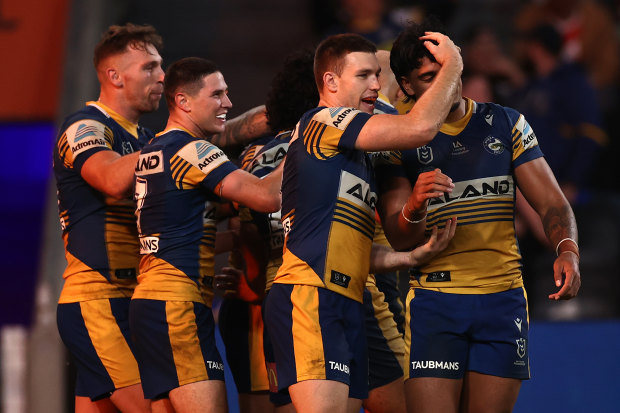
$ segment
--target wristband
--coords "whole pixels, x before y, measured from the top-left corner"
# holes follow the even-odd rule
[[[404,211],[406,204],[402,207],[401,213],[403,217],[408,223],[412,224],[416,224],[420,223],[425,220],[427,216],[427,211],[421,219],[417,220],[412,220],[406,217]]]
[[[559,241],[555,249],[556,253],[556,256],[559,256],[559,246],[565,241],[570,241],[574,243],[577,249],[576,255],[579,257],[579,247],[576,241],[573,239],[569,237],[567,238],[565,238]],[[576,251],[569,250],[569,251],[574,252]]]

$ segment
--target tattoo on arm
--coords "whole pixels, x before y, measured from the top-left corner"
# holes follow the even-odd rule
[[[219,134],[213,135],[210,140],[212,143],[221,148],[236,145],[241,145],[270,132],[270,128],[267,124],[267,120],[264,106],[258,106],[231,120],[227,124],[224,132]]]
[[[571,208],[568,204],[558,207],[551,207],[542,219],[544,230],[550,242],[554,245],[561,240],[565,238],[571,238],[577,240],[577,227],[574,215]]]

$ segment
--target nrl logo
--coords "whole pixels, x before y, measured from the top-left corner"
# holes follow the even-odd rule
[[[517,345],[517,355],[521,358],[523,358],[525,356],[526,350],[526,340],[523,338],[518,338],[520,339],[515,340]]]
[[[417,148],[417,155],[418,159],[421,164],[428,164],[433,161],[433,156],[432,149],[426,145],[419,148]]]

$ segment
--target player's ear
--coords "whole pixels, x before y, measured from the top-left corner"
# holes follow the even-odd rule
[[[404,89],[404,91],[408,97],[414,99],[415,101],[415,94],[413,90],[412,86],[407,77],[401,75],[399,84],[400,82],[401,89]]]
[[[106,71],[106,76],[113,85],[117,87],[122,87],[123,85],[122,77],[121,76],[117,69],[113,68],[107,68]]]
[[[323,75],[323,80],[324,86],[328,91],[333,93],[337,92],[338,88],[338,78],[336,74],[332,72],[325,72]]]
[[[176,106],[180,109],[186,112],[190,112],[191,110],[191,104],[186,94],[181,92],[179,92],[175,94],[175,106]]]

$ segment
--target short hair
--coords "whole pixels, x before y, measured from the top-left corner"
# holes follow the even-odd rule
[[[319,99],[318,89],[315,82],[313,69],[314,49],[306,48],[292,53],[287,56],[282,67],[272,80],[270,89],[265,103],[269,125],[274,133],[293,128],[305,112],[317,106]]]
[[[169,110],[174,107],[175,99],[175,95],[181,89],[190,96],[194,96],[203,86],[202,80],[206,76],[219,71],[213,62],[203,58],[195,57],[188,57],[179,60],[170,65],[166,71],[164,83],[164,93]]]
[[[401,77],[407,77],[412,71],[421,67],[423,58],[427,57],[433,62],[437,61],[424,44],[424,41],[419,38],[428,31],[446,33],[440,21],[436,18],[430,16],[421,23],[412,22],[402,31],[394,42],[390,54],[390,66],[399,86],[405,95],[411,98],[402,85]]]
[[[127,47],[129,46],[138,50],[146,50],[148,45],[152,45],[160,52],[163,47],[163,42],[161,37],[153,26],[149,25],[137,25],[130,23],[121,26],[117,25],[110,26],[102,35],[100,40],[94,50],[94,65],[97,70],[100,63],[106,58],[110,56],[121,54],[126,51]]]
[[[329,71],[333,72],[340,76],[344,66],[344,59],[347,54],[355,52],[375,53],[377,49],[374,44],[360,35],[349,33],[330,36],[321,42],[317,48],[314,61],[314,73],[315,81],[319,91],[323,89],[323,74]]]

